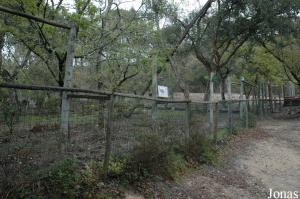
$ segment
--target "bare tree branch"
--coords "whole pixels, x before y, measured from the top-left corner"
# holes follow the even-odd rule
[[[211,4],[216,0],[208,0],[201,10],[198,13],[186,27],[184,32],[183,33],[181,37],[173,49],[170,54],[170,57],[172,57],[176,52],[183,41],[184,41],[191,29],[197,21],[202,19],[206,14],[208,10],[211,6]]]

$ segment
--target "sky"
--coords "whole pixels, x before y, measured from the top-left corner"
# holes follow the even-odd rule
[[[195,10],[193,9],[198,9],[203,6],[206,2],[208,0],[168,0],[179,6],[180,10],[184,13],[186,13]],[[139,7],[142,1],[143,0],[130,0],[132,1],[124,0],[118,0],[121,2],[126,2],[121,6],[124,8],[130,8],[132,7],[136,9]]]
[[[185,15],[193,10],[201,8],[206,2],[208,0],[169,0],[169,1],[174,3],[179,6],[180,12],[183,14],[181,15]],[[142,0],[116,0],[119,1],[121,3],[120,7],[125,9],[129,9],[133,7],[133,8],[137,9],[140,7]],[[74,1],[75,0],[64,0],[64,5],[66,5],[68,7],[73,7]],[[55,0],[56,2],[59,0]]]

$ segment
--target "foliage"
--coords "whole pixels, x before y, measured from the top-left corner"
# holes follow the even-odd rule
[[[168,86],[172,92],[183,91],[182,86],[178,86],[178,79],[182,78],[192,92],[205,92],[211,71],[217,71],[220,84],[224,85],[226,77],[231,74],[244,75],[248,81],[255,82],[261,78],[278,84],[288,79],[300,85],[299,34],[299,14],[300,0],[246,0],[242,1],[224,0],[215,1],[208,14],[194,24],[190,24],[191,18],[200,13],[196,11],[183,20],[178,9],[166,0],[145,0],[139,10],[123,9],[120,2],[115,0],[97,1],[76,0],[72,10],[60,1],[2,0],[1,5],[23,12],[63,23],[75,22],[78,28],[76,42],[73,87],[101,89],[146,95],[150,95],[152,68],[156,64],[159,84]],[[0,31],[0,82],[63,86],[67,51],[68,31],[1,12]],[[193,132],[185,144],[180,143],[182,137],[174,135],[173,118],[184,118],[183,111],[164,111],[158,117],[161,132],[143,135],[136,140],[128,156],[111,156],[109,164],[109,178],[114,179],[124,179],[130,182],[156,176],[172,179],[186,167],[186,161],[212,164],[216,163],[216,153],[209,137]],[[67,158],[53,165],[38,181],[36,186],[23,185],[19,186],[20,196],[14,198],[31,198],[35,187],[44,187],[45,195],[50,195],[56,198],[64,197],[77,198],[105,198],[107,194],[102,192],[103,161],[92,161],[85,164],[82,169],[77,159]],[[0,117],[12,133],[17,122],[20,109],[16,90],[6,94],[0,90]],[[21,97],[31,100],[41,111],[45,107],[57,114],[60,103],[58,96],[37,92],[29,92]],[[117,100],[113,117],[116,121],[136,108],[137,101]],[[96,123],[97,115],[81,116],[71,113],[70,122],[79,125]],[[187,38],[177,50],[174,56],[169,59],[170,53],[189,25],[193,26]],[[45,120],[55,122],[56,118],[48,119],[53,116],[30,115],[22,118],[22,120],[30,120],[34,125]],[[255,127],[256,123],[255,115],[249,113],[249,127]],[[147,118],[142,118],[139,127],[151,126]],[[244,127],[244,117],[234,128]],[[170,59],[174,61],[175,69],[169,66]],[[222,138],[227,132],[223,130],[218,132]],[[95,107],[82,107],[91,112]],[[167,22],[161,27],[161,21]]]
[[[127,176],[130,181],[141,180],[141,179],[155,176],[159,176],[164,178],[171,179],[175,178],[178,170],[182,165],[182,161],[180,157],[175,155],[174,151],[164,140],[160,135],[156,134],[149,135],[145,135],[138,139],[138,143],[132,148],[128,163],[126,166]]]
[[[249,82],[258,82],[258,80],[272,81],[273,84],[281,84],[285,78],[284,72],[281,63],[277,60],[262,47],[258,46],[254,46],[250,43],[245,44],[237,54],[235,63],[231,64],[235,67],[234,73],[241,75]],[[241,78],[237,75],[237,79]]]
[[[300,59],[298,55],[300,51],[300,41],[299,37],[293,37],[289,36],[287,37],[279,37],[266,44],[266,43],[261,42],[266,52],[281,64],[283,73],[287,78],[290,81],[299,86],[300,86],[300,69],[299,62],[300,64]]]
[[[65,159],[60,162],[55,163],[50,169],[45,178],[48,185],[51,191],[51,193],[54,193],[61,197],[63,196],[68,197],[73,197],[75,196],[77,191],[75,186],[77,185],[80,179],[80,175],[78,172],[79,167],[79,163],[77,159],[72,158],[68,158],[66,159]]]
[[[202,134],[193,132],[190,136],[187,142],[184,146],[184,150],[183,152],[187,160],[189,160],[203,164],[215,164],[216,162],[216,156],[217,154],[212,144],[212,139],[210,139],[206,136]]]
[[[102,178],[103,170],[103,163],[102,161],[96,162],[98,161],[91,160],[85,164],[83,170],[82,168],[80,174],[81,172],[80,184],[78,185],[80,192],[81,197],[86,198],[96,198],[103,199],[112,198],[116,198],[116,195],[111,192],[117,192],[118,187],[114,184],[114,188],[110,187],[104,183]],[[111,172],[114,172],[116,167],[112,167],[115,163],[115,160],[111,160],[112,164],[110,166]],[[120,169],[120,167],[117,168]]]
[[[103,199],[122,198],[122,192],[117,184],[104,183],[101,174],[101,162],[92,161],[85,163],[83,168],[79,165],[79,160],[75,158],[66,158],[61,161],[51,165],[49,169],[45,171],[33,172],[34,176],[33,180],[20,185],[16,182],[10,185],[14,190],[9,196],[12,198],[78,198],[84,198],[88,199],[91,198]]]
[[[16,99],[12,99],[13,94],[9,92],[5,92],[1,90],[0,91],[0,115],[1,113],[0,118],[2,118],[9,129],[9,133],[12,134],[14,129],[15,124],[18,122],[19,118],[19,107],[15,100]]]

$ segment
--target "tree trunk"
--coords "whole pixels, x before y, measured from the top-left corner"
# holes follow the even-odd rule
[[[204,101],[208,101],[209,100],[210,88],[210,84],[211,80],[210,75],[211,77],[211,72],[209,69],[208,74],[208,76],[209,78],[207,82],[206,89],[204,96]]]
[[[98,102],[98,131],[101,132],[103,128],[104,130],[106,127],[106,123],[104,119],[105,117],[104,112],[105,108],[105,104],[103,100],[101,98]],[[98,74],[101,69],[103,56],[102,55],[102,48],[98,53],[98,57],[96,67],[96,73],[98,76]],[[97,89],[100,91],[103,85],[103,84],[100,78],[97,78]]]

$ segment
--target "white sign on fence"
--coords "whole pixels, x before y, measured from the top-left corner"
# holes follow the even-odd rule
[[[158,97],[164,98],[168,98],[169,97],[168,92],[168,87],[164,86],[158,86]]]

